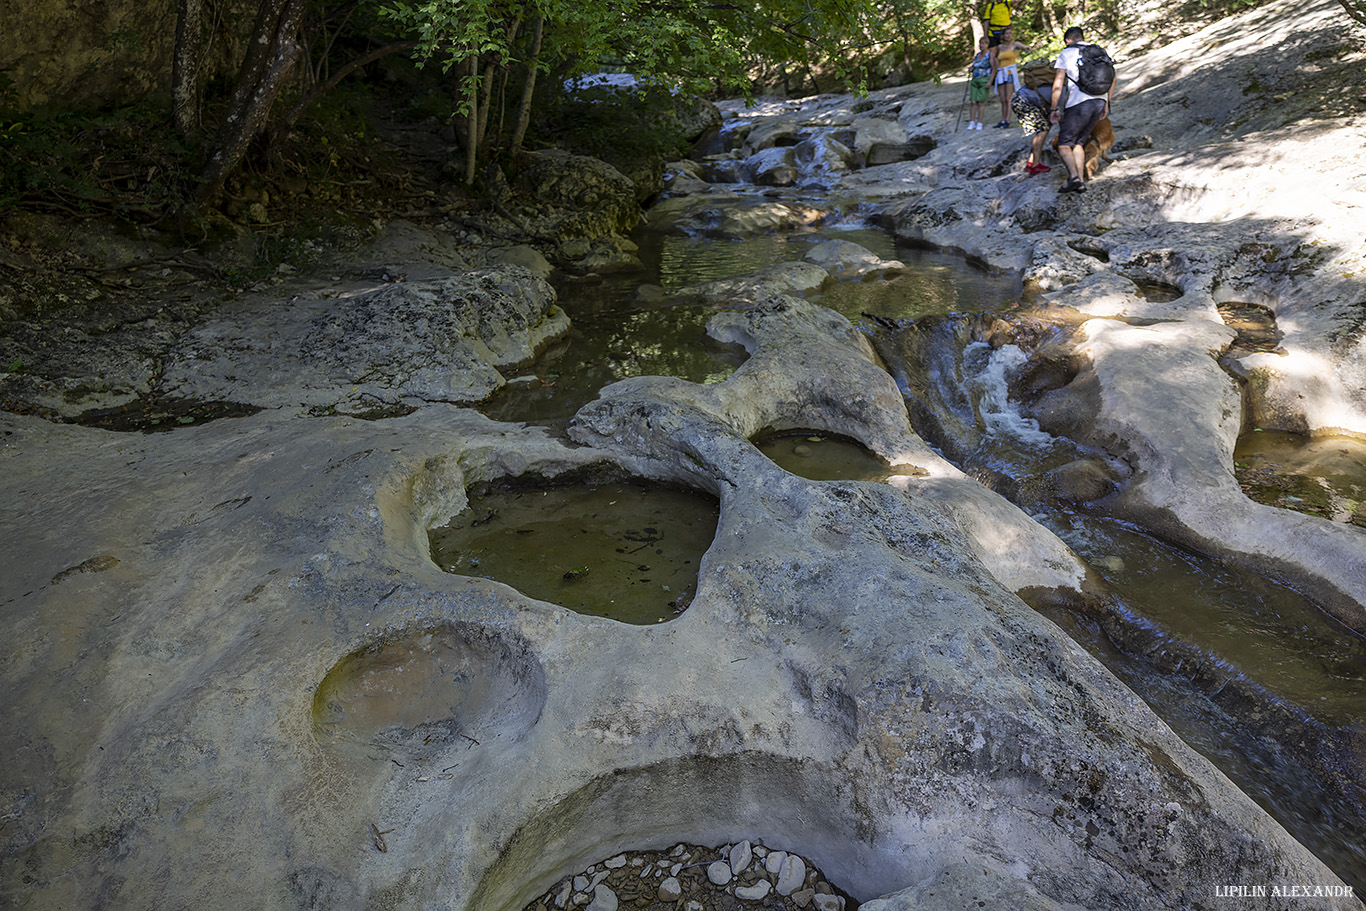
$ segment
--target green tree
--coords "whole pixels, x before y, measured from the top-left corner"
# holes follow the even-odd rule
[[[706,0],[416,0],[391,7],[389,14],[418,37],[420,57],[458,75],[458,107],[465,116],[466,179],[473,181],[477,160],[489,137],[489,103],[495,83],[506,84],[510,68],[520,69],[523,87],[532,86],[538,74],[553,73],[560,79],[598,70],[607,62],[647,81],[665,82],[687,90],[708,89],[748,93],[750,68],[757,60],[806,61],[817,55],[840,61],[839,45],[864,40],[863,5],[855,0],[760,0],[756,3],[710,2]],[[525,87],[518,105],[513,146],[519,145],[535,94]]]

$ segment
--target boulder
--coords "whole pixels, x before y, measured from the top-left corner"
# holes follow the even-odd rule
[[[786,147],[772,147],[756,153],[744,161],[744,171],[752,183],[763,186],[784,187],[794,185],[800,175],[794,150]]]
[[[640,216],[635,184],[615,168],[600,160],[557,150],[529,152],[524,165],[516,176],[515,189],[530,203],[534,204],[536,233],[561,239],[580,238],[590,239],[612,234],[626,235],[638,223]]]
[[[505,384],[500,370],[528,363],[552,341],[568,333],[568,319],[555,304],[555,292],[544,279],[520,267],[506,266],[474,270],[427,282],[396,283],[354,297],[299,300],[286,308],[267,306],[245,309],[191,331],[166,361],[164,387],[170,395],[188,398],[235,401],[269,407],[360,410],[407,401],[478,402]]]
[[[836,278],[845,280],[862,278],[871,274],[894,274],[906,271],[906,266],[899,261],[883,260],[865,247],[848,241],[832,240],[815,246],[803,256],[803,261],[820,266]]]

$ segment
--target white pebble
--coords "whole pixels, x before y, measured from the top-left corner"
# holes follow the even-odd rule
[[[587,876],[583,875],[579,875],[574,878],[573,887],[576,892],[581,892],[586,893],[589,888],[589,881]]]
[[[616,894],[605,885],[600,885],[595,888],[593,901],[589,905],[587,911],[617,911],[618,901]],[[838,911],[838,909],[829,909],[829,911]]]
[[[777,874],[780,870],[783,863],[788,856],[786,852],[782,851],[774,851],[769,854],[765,860],[765,868],[768,873],[773,874]]]
[[[787,856],[782,865],[778,875],[777,890],[780,895],[789,895],[802,886],[806,875],[806,867],[804,861],[800,856],[794,854]]]
[[[768,880],[761,879],[751,886],[745,887],[737,887],[735,890],[735,895],[742,899],[754,901],[760,900],[767,896],[772,887]]]
[[[752,861],[752,844],[746,840],[732,847],[729,856],[731,870],[737,874],[747,869]]]
[[[817,911],[841,911],[843,903],[839,896],[821,893],[814,894],[814,900]]]
[[[709,880],[712,884],[720,886],[728,884],[732,878],[732,871],[730,866],[724,861],[715,861],[707,867],[707,875]]]
[[[626,865],[627,859],[624,854],[620,854],[605,861],[603,865],[609,869],[618,869]]]
[[[665,879],[659,884],[657,896],[660,901],[667,902],[675,902],[682,896],[682,889],[680,881],[675,877],[672,876]]]

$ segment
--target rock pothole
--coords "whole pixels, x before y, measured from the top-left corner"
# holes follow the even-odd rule
[[[430,760],[452,747],[475,748],[497,739],[518,740],[536,724],[546,697],[545,671],[527,645],[502,632],[467,623],[456,623],[387,637],[343,658],[332,668],[316,691],[313,708],[314,736],[327,748],[344,753],[362,752],[377,760]]]
[[[493,579],[512,586],[526,595],[586,614],[638,625],[658,624],[673,619],[688,607],[696,591],[699,563],[715,536],[720,506],[714,498],[689,490],[622,480],[614,483],[531,487],[523,485],[483,486],[470,492],[470,506],[447,525],[430,531],[433,560],[447,572]]]
[[[823,873],[801,855],[745,841],[708,848],[682,842],[667,850],[624,852],[564,878],[537,899],[527,904],[524,911],[612,911],[661,908],[685,911],[741,911],[749,909],[772,911],[854,911],[858,903],[827,879]]]

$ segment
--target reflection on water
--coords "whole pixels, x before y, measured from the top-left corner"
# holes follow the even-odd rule
[[[715,383],[727,379],[745,358],[743,350],[720,345],[705,335],[705,323],[716,311],[706,307],[676,306],[652,309],[601,312],[574,319],[570,335],[541,356],[530,371],[512,379],[504,390],[479,407],[481,412],[497,420],[548,423],[568,421],[584,404],[594,399],[602,387],[624,378],[649,375],[673,376],[699,383]]]
[[[1235,474],[1242,489],[1253,499],[1262,503],[1366,527],[1366,444],[1356,439],[1341,437],[1311,438],[1283,432],[1257,431],[1240,436],[1234,455]]]
[[[1297,592],[1247,572],[1174,548],[1110,520],[1059,515],[1049,525],[1121,595],[1125,609],[1195,646],[1213,662],[1233,670],[1327,725],[1349,725],[1366,720],[1366,640],[1330,618]]]
[[[433,559],[444,571],[502,581],[532,598],[558,604],[579,612],[635,624],[653,624],[672,619],[686,608],[695,594],[699,562],[715,536],[720,506],[714,499],[697,493],[623,482],[598,486],[541,488],[501,487],[471,493],[470,506],[447,526],[430,531]]]
[[[797,431],[772,434],[755,440],[755,446],[778,466],[791,473],[810,480],[846,480],[883,481],[898,475],[924,475],[924,470],[914,466],[890,466],[857,442],[826,434],[807,431]]]

